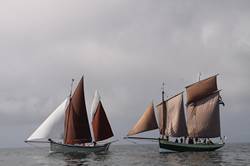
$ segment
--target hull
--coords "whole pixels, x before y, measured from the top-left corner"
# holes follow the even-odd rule
[[[209,151],[213,151],[218,149],[224,146],[224,142],[223,144],[192,144],[178,143],[170,142],[166,140],[160,139],[159,141],[159,145],[161,149],[165,150],[181,152],[190,151],[196,152]]]
[[[112,142],[101,145],[91,146],[72,145],[65,144],[53,142],[50,142],[50,152],[59,153],[81,153],[85,154],[94,153],[107,152],[111,143]]]

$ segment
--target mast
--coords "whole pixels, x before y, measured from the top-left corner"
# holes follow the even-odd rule
[[[199,72],[198,75],[198,83],[200,81],[201,77],[201,72]]]
[[[165,131],[167,126],[167,103],[166,103],[164,98],[165,94],[165,90],[164,92],[165,88],[164,90],[165,83],[163,81],[162,86],[162,131],[161,129],[160,133],[162,136],[163,139],[166,134],[165,135]]]
[[[70,92],[69,98],[71,98],[73,85],[74,79],[72,79]]]
[[[68,116],[65,116],[65,120],[66,118],[65,123],[65,125],[64,123],[66,129],[65,130],[64,135],[64,139],[67,138],[67,133],[69,132],[65,132],[69,129],[68,128],[69,123],[66,123],[67,122],[69,121],[69,116],[70,118],[69,114]],[[72,91],[74,79],[72,78],[70,90],[69,98],[69,102],[68,106],[70,107],[71,101],[72,97],[71,99],[72,93]],[[65,111],[65,115],[67,115],[66,113]],[[65,143],[65,140],[64,141]]]

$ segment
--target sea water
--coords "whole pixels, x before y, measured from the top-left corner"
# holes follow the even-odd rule
[[[234,144],[227,144],[221,149],[216,151],[210,152],[185,152],[163,153],[159,153],[158,145],[156,144],[146,145],[142,144],[126,145],[111,145],[109,152],[105,154],[97,154],[81,155],[51,154],[48,152],[49,148],[36,148],[38,147],[7,149],[0,149],[0,165],[3,166],[64,166],[99,165],[103,165],[110,166],[108,165],[140,166],[165,165],[180,166],[191,165],[195,166],[216,165],[227,166],[250,165],[250,143],[236,143]]]

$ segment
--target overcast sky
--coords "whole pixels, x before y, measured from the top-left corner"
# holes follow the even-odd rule
[[[250,1],[211,0],[207,1],[153,0],[124,1],[114,0],[103,1],[91,0],[52,0],[9,0],[0,2],[0,104],[0,147],[17,147],[26,146],[23,142],[33,131],[65,98],[69,94],[71,78],[79,80],[84,73],[87,108],[89,112],[95,89],[99,90],[102,100],[116,137],[120,138],[126,134],[152,100],[157,104],[161,98],[161,83],[166,82],[166,95],[171,96],[183,90],[185,86],[196,81],[198,73],[201,72],[203,78],[219,73],[218,85],[222,92],[222,96],[226,105],[221,112],[222,134],[228,137],[228,142],[245,142],[250,140],[250,112],[249,108],[250,94],[250,74],[249,70],[250,62]]]

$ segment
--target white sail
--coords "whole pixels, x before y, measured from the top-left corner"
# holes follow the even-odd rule
[[[67,106],[68,102],[68,98],[67,98],[47,117],[47,118],[32,134],[27,140],[28,141],[43,140],[47,140],[48,138],[55,139],[63,139],[64,133],[64,124],[65,110]]]
[[[98,91],[96,89],[92,104],[91,109],[91,118],[93,121],[93,118],[96,112],[99,101],[100,103],[101,98]]]

